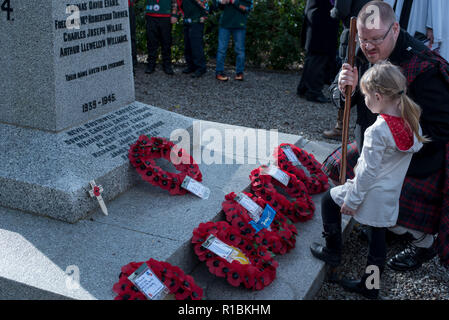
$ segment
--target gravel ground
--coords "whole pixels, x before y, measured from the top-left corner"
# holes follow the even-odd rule
[[[434,259],[422,265],[420,269],[410,272],[397,272],[386,267],[381,279],[381,289],[380,294],[382,299],[389,300],[449,300],[449,270],[442,266],[439,262],[437,256]],[[359,278],[364,271],[368,249],[367,248],[367,243],[361,240],[359,234],[359,227],[356,225],[346,240],[342,260],[342,266],[338,269],[344,277],[351,278]],[[325,282],[315,297],[316,300],[363,300],[364,298],[356,294],[346,292],[338,285]],[[387,255],[387,259],[402,251],[406,244],[405,241],[397,240],[389,245]]]
[[[195,79],[181,73],[183,66],[174,66],[175,76],[169,76],[162,72],[160,65],[152,75],[144,74],[145,66],[142,62],[136,66],[135,77],[136,100],[151,105],[194,118],[255,128],[268,129],[277,129],[281,132],[300,135],[310,140],[317,141],[336,142],[324,138],[321,133],[335,124],[336,108],[330,104],[316,104],[299,98],[295,93],[299,78],[298,72],[277,72],[254,70],[246,70],[245,81],[241,82],[232,80],[235,72],[231,69],[226,70],[227,74],[232,77],[230,81],[223,83],[215,80],[214,69],[211,65],[208,71],[201,79]],[[449,271],[440,265],[436,257],[415,272],[399,273],[386,268],[382,280],[381,296],[387,299],[449,299]],[[342,272],[346,277],[359,277],[365,265],[367,248],[365,243],[361,242],[355,229],[349,236],[345,244]],[[357,295],[348,293],[335,284],[324,283],[314,299],[320,300],[327,299],[364,299]],[[388,258],[403,249],[404,243],[391,244],[388,254]],[[354,122],[355,115],[351,114],[351,126]]]
[[[174,67],[175,76],[167,76],[159,64],[155,73],[148,75],[144,73],[145,68],[144,64],[139,63],[135,73],[136,100],[187,116],[199,119],[249,127],[268,130],[275,129],[281,132],[300,135],[310,140],[327,140],[322,135],[323,131],[332,127],[335,123],[337,110],[333,105],[312,103],[299,98],[296,94],[296,88],[299,82],[299,74],[294,72],[277,73],[266,71],[247,71],[243,82],[233,80],[235,74],[234,70],[225,70],[232,79],[227,82],[220,82],[216,80],[213,66],[209,67],[208,71],[203,77],[196,79],[181,73],[183,66]]]

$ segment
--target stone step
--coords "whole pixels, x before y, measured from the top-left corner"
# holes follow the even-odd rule
[[[167,192],[141,181],[136,174],[136,185],[107,204],[109,215],[105,217],[99,209],[88,217],[74,224],[0,207],[0,249],[2,256],[0,263],[0,299],[113,299],[115,295],[112,290],[122,266],[133,261],[144,261],[150,258],[167,261],[182,268],[185,272],[193,274],[197,282],[205,289],[205,299],[310,299],[320,287],[323,276],[324,265],[311,256],[308,248],[311,242],[321,240],[321,219],[319,213],[320,195],[313,197],[317,208],[315,217],[309,222],[296,225],[299,232],[296,248],[286,256],[276,256],[279,266],[277,279],[268,287],[261,291],[255,292],[232,287],[222,279],[212,276],[194,254],[190,242],[193,229],[202,222],[222,220],[221,205],[226,193],[242,191],[249,186],[249,172],[266,160],[248,153],[248,145],[244,148],[222,152],[223,164],[199,163],[203,176],[203,184],[212,189],[209,199],[203,200],[191,194],[180,196],[170,196]],[[336,145],[308,141],[298,136],[279,133],[277,143],[293,143],[314,154],[319,161],[323,161]],[[217,149],[218,140],[191,144],[193,154],[201,151],[201,156]],[[201,133],[208,129],[215,129],[216,133],[245,128],[209,122],[201,122]],[[77,275],[79,270],[79,289],[71,279]],[[347,231],[350,224],[345,220],[343,229]],[[245,161],[241,163],[235,163],[240,155]]]

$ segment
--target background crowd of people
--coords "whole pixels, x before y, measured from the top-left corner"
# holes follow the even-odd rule
[[[172,40],[172,25],[178,22],[181,17],[183,18],[184,38],[184,55],[187,66],[182,72],[186,74],[192,74],[192,78],[198,78],[204,75],[207,69],[204,51],[204,24],[209,14],[213,11],[221,11],[219,23],[218,48],[216,57],[216,80],[225,81],[230,79],[224,72],[224,65],[230,37],[232,34],[236,56],[236,73],[234,79],[242,81],[245,67],[245,38],[247,17],[253,6],[253,0],[214,0],[210,2],[206,0],[145,0],[145,12],[148,56],[145,73],[150,74],[155,71],[159,47],[161,47],[162,63],[163,71],[169,75],[173,75],[171,52]],[[135,39],[135,13],[133,7],[138,0],[129,0],[131,29],[133,45],[133,61],[136,62]]]

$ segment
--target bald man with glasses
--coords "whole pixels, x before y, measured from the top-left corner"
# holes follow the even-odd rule
[[[399,27],[394,11],[390,5],[382,1],[371,1],[365,5],[359,13],[357,23],[359,48],[356,53],[355,68],[345,63],[331,88],[331,96],[344,107],[344,95],[346,86],[353,86],[351,104],[357,108],[357,117],[355,133],[356,141],[348,147],[348,163],[347,178],[351,180],[354,176],[353,170],[363,145],[363,137],[365,130],[375,122],[377,115],[370,112],[358,87],[359,78],[375,63],[387,60],[401,68],[408,81],[408,95],[422,107],[421,125],[424,134],[432,140],[413,156],[401,193],[399,218],[396,227],[392,228],[390,234],[409,234],[413,239],[407,247],[388,261],[387,265],[394,270],[401,271],[415,270],[438,254],[443,265],[449,266],[449,63]],[[323,169],[336,184],[338,184],[341,158],[341,149],[337,149],[323,164]],[[343,288],[358,292],[362,285],[354,282],[344,282]],[[341,229],[334,231],[335,235],[326,235],[329,237],[341,235]],[[381,257],[371,257],[371,261],[382,260]],[[378,266],[382,271],[384,266]],[[366,234],[369,241],[370,235]]]

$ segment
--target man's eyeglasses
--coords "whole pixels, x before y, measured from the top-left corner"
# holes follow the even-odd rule
[[[369,43],[376,46],[376,45],[380,45],[385,39],[389,33],[392,28],[394,24],[394,22],[393,22],[388,29],[384,36],[380,38],[370,40],[364,39],[362,39],[358,36],[359,43],[362,45],[363,44],[367,44]]]

